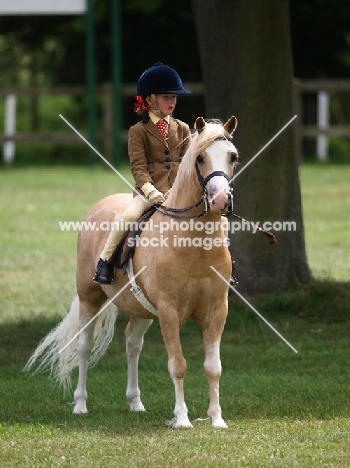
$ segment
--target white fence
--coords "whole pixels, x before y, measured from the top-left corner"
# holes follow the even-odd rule
[[[295,90],[298,119],[298,147],[300,158],[303,159],[303,147],[302,143],[304,138],[316,138],[316,156],[321,160],[328,160],[328,136],[336,136],[350,138],[350,122],[343,122],[331,126],[329,117],[332,98],[341,93],[350,93],[350,80],[295,80]],[[46,142],[52,142],[66,144],[77,142],[77,136],[69,130],[62,132],[42,132],[38,131],[22,132],[16,131],[16,97],[26,97],[30,98],[51,95],[85,96],[86,92],[85,86],[70,86],[68,87],[5,89],[0,90],[0,97],[4,98],[5,102],[4,133],[0,134],[0,140],[3,144],[3,158],[5,163],[9,164],[13,162],[16,142],[31,142],[35,143]],[[112,87],[109,83],[97,88],[97,94],[102,97],[102,129],[97,137],[103,142],[106,158],[111,159],[113,141],[111,119],[112,113]],[[314,123],[308,124],[303,124],[304,106],[304,97],[306,93],[315,93],[317,97],[317,116]],[[203,83],[183,83],[187,88],[191,89],[192,96],[203,96]],[[135,84],[125,84],[122,89],[122,97],[129,97],[134,95],[135,89]],[[127,134],[127,129],[121,131],[121,138],[125,141]],[[80,132],[86,137],[86,132]]]
[[[298,143],[300,156],[303,157],[302,144],[303,137],[316,138],[316,155],[318,159],[324,161],[328,159],[328,139],[330,136],[350,138],[350,122],[343,121],[332,125],[330,123],[330,112],[332,100],[341,94],[350,93],[350,80],[295,80],[295,86],[297,105],[297,112],[299,117],[298,134]],[[303,96],[307,93],[316,93],[317,99],[316,122],[313,124],[303,124],[304,109],[303,102]]]

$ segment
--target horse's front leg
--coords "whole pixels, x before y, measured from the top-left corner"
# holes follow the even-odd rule
[[[187,365],[182,350],[180,340],[180,329],[177,311],[172,311],[168,311],[165,317],[159,314],[160,323],[162,334],[168,355],[168,369],[175,387],[175,402],[174,417],[168,424],[173,428],[191,428],[193,427],[189,420],[187,407],[184,398],[184,380],[186,373]]]
[[[220,428],[227,428],[227,425],[223,419],[219,400],[219,381],[221,374],[220,345],[221,337],[227,312],[223,311],[216,314],[208,327],[203,330],[203,334],[205,353],[204,369],[208,381],[209,387],[210,404],[207,413],[211,419],[213,427]]]
[[[143,346],[144,338],[144,334],[152,323],[153,319],[142,319],[131,317],[125,330],[127,362],[128,370],[128,375],[126,395],[131,411],[146,411],[140,399],[140,392],[138,382],[138,367],[139,357]]]

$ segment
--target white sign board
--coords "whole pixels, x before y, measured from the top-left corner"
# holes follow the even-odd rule
[[[86,12],[86,0],[0,0],[0,15],[43,15],[47,14],[50,15],[59,14],[63,15],[68,14],[82,14]]]

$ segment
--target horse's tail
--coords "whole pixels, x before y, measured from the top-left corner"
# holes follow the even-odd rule
[[[70,389],[71,385],[70,375],[72,370],[78,366],[78,358],[77,347],[80,327],[79,322],[79,299],[77,296],[73,301],[69,312],[66,316],[39,344],[37,348],[26,364],[23,370],[26,372],[30,371],[35,362],[39,361],[38,366],[34,372],[43,371],[49,371],[51,377],[63,386],[64,391]],[[94,346],[88,363],[92,367],[104,354],[114,335],[114,326],[117,314],[117,310],[114,304],[110,304],[97,316],[94,331]]]

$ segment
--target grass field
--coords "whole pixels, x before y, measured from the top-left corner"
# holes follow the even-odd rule
[[[300,172],[305,230],[307,253],[310,265],[314,275],[318,278],[330,278],[342,281],[350,281],[350,166],[324,165],[304,165]]]
[[[307,251],[310,266],[317,281],[293,291],[252,298],[253,305],[300,351],[296,355],[238,299],[230,299],[230,311],[222,342],[221,404],[224,418],[230,427],[226,430],[213,430],[208,421],[194,421],[206,417],[208,401],[206,381],[202,370],[203,356],[201,337],[195,323],[189,322],[182,330],[182,341],[188,367],[185,385],[186,399],[194,429],[190,431],[174,431],[165,426],[165,420],[171,419],[174,405],[173,385],[167,371],[167,359],[157,321],[147,335],[140,365],[140,386],[147,413],[130,413],[125,399],[126,369],[123,331],[128,319],[122,315],[118,318],[115,338],[103,359],[89,374],[89,415],[71,415],[72,394],[64,396],[43,373],[30,378],[20,371],[38,343],[65,314],[75,293],[74,284],[76,232],[60,232],[57,222],[67,220],[81,220],[90,206],[98,199],[112,192],[128,190],[111,171],[100,169],[65,168],[4,170],[0,172],[1,209],[0,213],[2,262],[0,269],[0,467],[171,467],[350,467],[350,339],[349,246],[350,166],[312,166],[301,167],[301,176]]]

